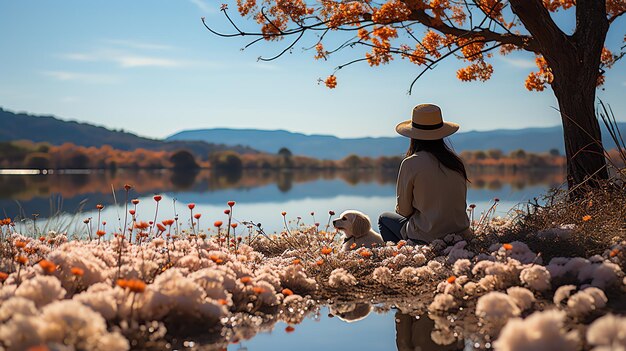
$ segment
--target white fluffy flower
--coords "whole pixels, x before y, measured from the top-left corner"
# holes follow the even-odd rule
[[[392,280],[393,279],[393,275],[390,269],[384,266],[380,266],[375,269],[372,274],[372,278],[377,282],[380,284],[384,285],[388,285]]]
[[[590,284],[599,288],[605,288],[613,284],[618,280],[618,276],[621,274],[621,270],[619,266],[611,262],[602,262],[598,263],[594,263],[586,266],[579,271],[578,275],[578,279],[580,282],[591,281]]]
[[[338,268],[333,270],[330,275],[328,279],[328,284],[332,287],[336,288],[352,286],[357,284],[357,281],[355,277],[344,269],[342,268]]]
[[[14,297],[7,300],[0,304],[0,323],[4,323],[13,317],[17,315],[32,316],[37,314],[37,310],[35,305],[33,301],[22,297]]]
[[[53,276],[44,276],[38,275],[31,279],[25,281],[15,290],[15,296],[26,298],[34,302],[37,307],[41,307],[50,303],[56,300],[62,299],[66,293],[65,289],[62,288],[59,280]]]
[[[292,264],[287,267],[284,271],[280,272],[280,277],[282,286],[290,289],[296,293],[300,294],[304,294],[309,293],[315,291],[318,287],[317,282],[313,279],[308,277],[301,266]]]
[[[454,263],[453,270],[454,274],[458,276],[463,275],[465,275],[469,273],[472,265],[470,260],[468,259],[459,259]]]
[[[563,285],[558,288],[555,292],[553,299],[554,304],[559,305],[564,302],[568,299],[572,292],[576,290],[576,286],[572,285]]]
[[[432,303],[428,306],[429,311],[434,312],[447,311],[454,308],[458,305],[457,304],[453,296],[448,294],[437,294],[434,298]]]
[[[571,296],[570,297],[567,302],[567,309],[569,314],[575,317],[583,317],[595,310],[594,298],[588,294],[583,291],[579,291]]]
[[[525,288],[521,287],[511,287],[507,289],[507,294],[512,298],[515,303],[520,309],[522,311],[529,309],[536,300],[533,293],[529,290]]]
[[[567,332],[564,327],[565,312],[552,310],[534,313],[524,320],[516,318],[510,320],[501,331],[499,338],[494,343],[494,349],[498,351],[543,351],[566,350],[579,350],[579,335],[574,331]]]
[[[533,265],[523,269],[520,274],[520,280],[529,287],[534,290],[539,291],[545,291],[551,289],[550,278],[551,280],[550,274],[546,268],[542,266],[538,265]]]
[[[476,307],[476,315],[480,318],[488,322],[499,324],[504,322],[510,318],[515,317],[520,315],[521,311],[515,302],[515,300],[506,294],[499,292],[489,292],[479,298]]]
[[[597,351],[622,350],[626,350],[626,317],[616,316],[612,314],[608,314],[599,318],[592,323],[587,330],[586,335],[587,342],[592,345],[597,346],[592,350]]]

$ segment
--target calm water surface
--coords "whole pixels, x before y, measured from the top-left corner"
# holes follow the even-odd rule
[[[121,189],[126,184],[134,185],[130,196],[140,200],[137,212],[139,219],[148,221],[154,218],[155,204],[151,197],[157,193],[163,195],[157,219],[173,218],[177,213],[182,222],[187,222],[189,214],[186,203],[196,203],[195,213],[202,213],[201,227],[207,229],[215,220],[227,218],[223,213],[228,200],[235,200],[234,217],[238,220],[260,222],[268,233],[284,229],[281,212],[286,211],[290,225],[296,225],[298,215],[307,224],[318,222],[324,227],[328,219],[328,210],[334,210],[338,214],[345,209],[359,209],[375,220],[381,212],[393,210],[395,203],[395,172],[370,171],[356,172],[245,172],[241,174],[212,174],[206,171],[178,174],[167,172],[119,172],[114,173],[102,172],[87,172],[79,174],[56,173],[51,175],[0,175],[0,211],[13,218],[19,215],[29,218],[38,213],[38,229],[54,229],[73,220],[73,229],[84,233],[83,218],[96,217],[95,206],[99,203],[106,205],[102,215],[110,232],[120,225],[117,217],[124,218],[124,206],[115,206],[111,185],[116,189],[117,202],[123,202],[124,193]],[[335,318],[328,317],[328,310],[324,309],[319,318],[308,318],[291,333],[286,333],[284,323],[278,323],[273,331],[259,334],[251,339],[229,346],[229,350],[396,350],[396,336],[410,341],[406,349],[425,350],[458,349],[459,345],[441,348],[430,340],[431,325],[424,316],[416,325],[415,317],[397,315],[394,311],[382,314],[372,312],[365,319],[351,323]],[[546,192],[548,188],[560,185],[564,179],[561,173],[491,173],[487,174],[470,174],[471,185],[468,194],[468,204],[476,203],[478,212],[486,210],[495,198],[500,198],[497,214],[503,215],[514,206]],[[60,210],[68,213],[47,221],[48,216]],[[32,227],[32,220],[27,220],[19,225]],[[240,234],[246,229],[242,226],[237,229]]]

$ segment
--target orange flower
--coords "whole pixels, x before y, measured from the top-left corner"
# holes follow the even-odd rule
[[[513,248],[513,247],[510,243],[506,243],[501,246],[506,250],[512,250]]]
[[[240,277],[240,281],[245,284],[247,284],[251,282],[252,280],[253,279],[249,276],[245,276],[241,278]]]
[[[142,221],[138,221],[140,222],[135,222],[134,227],[141,230],[144,230],[150,227],[150,224],[148,222]]]
[[[262,287],[259,287],[257,286],[253,288],[253,292],[258,295],[264,293],[265,291],[266,290]]]
[[[216,221],[214,222],[214,226],[219,228],[220,227],[223,225],[223,222],[218,220],[219,221]]]
[[[281,214],[283,217],[286,216],[287,213],[284,211],[282,212],[281,213]]]
[[[332,89],[336,88],[337,84],[337,81],[336,76],[332,75],[331,75],[325,80],[325,84],[328,88]]]
[[[22,240],[16,240],[14,243],[15,247],[20,248],[18,249],[23,249],[27,244],[27,242]]]
[[[45,345],[38,345],[36,346],[32,346],[25,350],[28,351],[50,351],[50,349]]]
[[[299,259],[294,259],[292,262],[292,264],[297,265],[301,264],[301,260]]]
[[[286,334],[287,333],[291,333],[295,331],[295,328],[291,326],[287,326],[285,329]]]
[[[236,223],[232,223],[231,226],[233,228],[237,228],[238,224]]]
[[[363,250],[358,253],[364,258],[369,258],[374,254],[371,251],[366,249],[367,250]]]
[[[157,223],[157,227],[159,231],[163,232],[167,230],[166,229],[164,225],[160,223]]]
[[[225,299],[218,299],[218,303],[221,305],[228,305],[228,301]]]
[[[40,242],[43,242],[47,239],[43,236],[41,236],[38,238]]]
[[[450,284],[452,284],[456,281],[456,277],[453,275],[454,276],[449,276],[451,277],[447,278],[447,282]]]
[[[103,230],[98,230],[96,233],[97,236],[101,237],[105,235],[107,233]]]
[[[352,243],[349,248],[352,250],[356,248],[357,247],[356,243]]]
[[[20,264],[23,265],[25,265],[28,261],[28,259],[24,256],[16,256],[15,261]]]
[[[324,247],[321,249],[321,253],[324,255],[328,255],[332,253],[333,251],[333,249],[328,247]]]
[[[8,277],[10,275],[4,272],[0,272],[0,282],[4,282]]]
[[[83,276],[84,274],[84,270],[80,268],[76,267],[72,267],[71,269],[71,273],[76,276]]]
[[[128,280],[124,279],[119,279],[116,281],[116,285],[122,288],[122,289],[126,289],[128,286]]]
[[[39,265],[46,274],[52,274],[56,269],[56,265],[52,262],[44,259],[39,262]]]
[[[316,261],[316,265],[320,266],[324,264],[324,260],[320,259],[321,260]]]
[[[585,223],[586,222],[592,219],[592,216],[588,215],[586,215],[582,217],[582,219]]]
[[[96,207],[98,210],[101,210],[105,207],[101,204],[97,204]]]
[[[615,257],[619,254],[620,250],[621,249],[616,248],[612,250],[611,249],[610,256],[611,257]]]
[[[290,296],[294,294],[293,291],[287,288],[286,288],[282,290],[282,294],[286,296]]]
[[[136,293],[143,293],[145,290],[146,286],[145,282],[142,281],[138,279],[129,279],[127,282],[127,286],[130,291]]]
[[[400,241],[399,241],[397,245],[396,244],[397,249],[401,249],[402,247],[406,245],[406,241],[402,240]]]

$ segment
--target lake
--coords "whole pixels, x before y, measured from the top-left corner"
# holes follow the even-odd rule
[[[234,215],[235,220],[260,222],[268,233],[284,230],[282,211],[288,212],[286,217],[290,224],[319,222],[323,230],[328,220],[328,211],[333,210],[338,214],[345,209],[358,209],[369,215],[375,223],[380,212],[394,210],[396,172],[378,170],[351,172],[289,172],[285,171],[245,172],[237,174],[213,174],[208,171],[178,174],[167,171],[112,172],[57,172],[53,174],[32,174],[28,175],[0,174],[0,211],[9,216],[31,218],[33,214],[38,214],[38,230],[56,229],[74,219],[71,228],[85,234],[84,218],[97,218],[96,204],[103,204],[102,220],[107,221],[107,230],[111,231],[119,226],[118,218],[125,218],[123,205],[115,206],[111,185],[115,188],[118,203],[124,200],[123,184],[131,184],[130,197],[140,199],[136,216],[145,221],[154,219],[155,207],[154,194],[161,194],[164,198],[159,204],[158,221],[179,215],[181,221],[188,222],[187,203],[196,203],[195,213],[201,213],[200,226],[206,230],[217,220],[225,220],[226,201],[235,200]],[[284,323],[278,323],[273,331],[260,333],[251,339],[229,345],[228,350],[344,350],[348,349],[369,350],[395,350],[397,332],[419,344],[422,350],[459,349],[459,344],[443,348],[431,342],[428,317],[423,315],[420,323],[415,324],[415,317],[398,314],[393,310],[386,313],[370,312],[367,318],[354,323],[348,323],[336,317],[329,317],[329,310],[324,306],[318,315],[307,318],[291,332],[286,332]],[[510,208],[543,194],[551,187],[558,186],[564,181],[564,175],[558,172],[527,172],[523,173],[470,173],[471,184],[468,193],[468,204],[476,204],[478,213],[486,210],[496,197],[500,199],[497,215],[505,215]],[[70,214],[56,215],[54,220],[45,220],[60,210]],[[18,226],[32,226],[32,220],[18,222]],[[421,328],[425,329],[421,335],[410,335]],[[240,226],[237,234],[244,233],[247,229]]]

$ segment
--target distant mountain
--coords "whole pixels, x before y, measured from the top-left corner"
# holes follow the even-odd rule
[[[52,116],[37,116],[21,113],[16,113],[0,108],[0,141],[29,140],[36,142],[47,142],[57,146],[67,142],[86,147],[108,145],[120,150],[133,150],[137,148],[143,148],[153,150],[162,150],[171,151],[181,149],[186,149],[204,157],[213,151],[232,150],[242,153],[255,153],[259,151],[243,146],[228,146],[221,143],[215,143],[200,141],[167,141],[145,138],[128,132],[111,130],[106,128],[73,121],[65,121]]]
[[[280,130],[232,129],[220,128],[181,131],[165,139],[170,141],[195,140],[217,143],[245,145],[264,152],[275,153],[282,147],[288,148],[293,154],[325,159],[340,159],[350,154],[373,157],[404,154],[408,146],[406,138],[400,137],[358,138],[342,138],[326,135],[308,135]],[[457,151],[499,149],[505,152],[521,149],[531,152],[546,152],[552,149],[557,149],[564,154],[564,146],[561,126],[541,128],[530,128],[515,130],[472,131],[454,134],[450,140]],[[614,143],[608,141],[609,137],[605,129],[602,125],[603,139],[607,142],[606,147],[611,148],[615,147]],[[626,123],[619,123],[619,129],[626,132]]]

